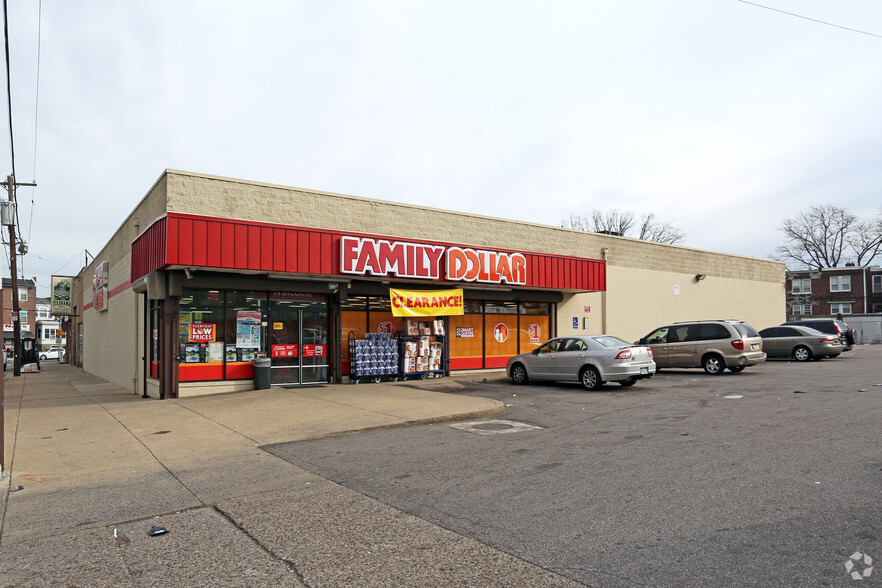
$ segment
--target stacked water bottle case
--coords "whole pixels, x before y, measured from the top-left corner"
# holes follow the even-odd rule
[[[397,376],[399,372],[399,355],[397,342],[388,333],[367,333],[364,339],[349,339],[350,350],[351,374],[354,378],[365,377],[370,377],[377,380],[382,376]]]

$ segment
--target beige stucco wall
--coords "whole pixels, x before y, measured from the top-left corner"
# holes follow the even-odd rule
[[[82,366],[85,371],[138,394],[143,394],[143,331],[143,297],[136,295],[130,287],[109,298],[107,311],[99,313],[92,307],[85,309],[86,305],[93,302],[92,279],[98,264],[108,261],[108,291],[129,283],[131,263],[131,243],[137,235],[164,213],[166,191],[164,175],[156,183],[119,227],[113,237],[96,255],[92,263],[85,267],[79,275],[83,287],[79,305],[84,332]]]
[[[129,288],[108,299],[107,311],[98,313],[93,307],[83,310],[82,317],[84,331],[83,348],[83,370],[135,393],[142,393],[136,387],[136,377],[140,366],[141,336],[143,307],[133,290]],[[108,261],[109,291],[129,280],[131,253],[120,257],[112,256],[107,251],[104,256],[96,256],[96,261],[87,268],[82,307],[92,301],[91,275],[94,275],[96,265],[104,261]]]
[[[758,330],[779,324],[785,320],[784,284],[707,275],[704,280],[695,280],[695,273],[611,266],[607,270],[608,290],[605,296],[599,293],[572,295],[558,307],[558,334],[609,333],[634,342],[657,327],[670,322],[707,319],[735,319],[747,321]],[[589,329],[583,329],[583,317],[589,317]],[[578,318],[579,328],[573,328],[573,317]],[[606,315],[604,316],[604,297],[606,301]]]
[[[607,293],[567,293],[557,310],[558,333],[584,332],[582,317],[589,317],[588,331],[612,333],[633,341],[665,322],[710,318],[734,318],[746,320],[759,329],[782,322],[785,318],[785,265],[777,262],[542,225],[330,193],[168,170],[161,176],[82,275],[85,285],[80,308],[92,300],[91,279],[98,262],[110,262],[110,289],[129,281],[131,241],[166,211],[392,236],[398,238],[424,239],[468,245],[607,260]],[[99,316],[93,309],[84,311],[84,370],[140,394],[144,390],[132,383],[141,364],[142,318],[141,298],[128,289],[109,300],[109,310]],[[236,390],[250,383],[186,384],[181,386],[180,395]],[[705,280],[695,281],[695,274],[707,275]],[[571,326],[575,316],[580,327]]]

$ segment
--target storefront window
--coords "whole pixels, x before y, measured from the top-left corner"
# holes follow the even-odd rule
[[[551,337],[550,328],[550,307],[549,303],[490,301],[486,302],[466,301],[466,315],[450,317],[450,348],[451,370],[504,367],[509,357],[531,350]]]
[[[485,302],[484,328],[485,332],[485,368],[504,367],[508,358],[519,353],[518,348],[518,304],[514,302]]]
[[[369,308],[369,332],[378,333],[387,333],[394,335],[400,330],[400,326],[401,319],[393,315],[391,307],[391,301],[389,297],[371,297]]]
[[[365,332],[368,332],[368,296],[349,296],[345,302],[341,306],[341,315],[342,369],[344,373],[350,373],[350,367],[349,348],[348,339],[364,339]]]
[[[251,362],[257,354],[266,352],[266,344],[262,337],[263,333],[262,324],[266,321],[267,293],[262,291],[227,291],[226,296],[226,336],[224,340],[225,374],[226,379],[245,379],[253,377]]]
[[[290,384],[327,382],[330,376],[328,329],[330,323],[327,295],[302,292],[231,291],[183,289],[179,307],[179,381],[249,379],[253,377],[252,359],[263,356],[271,359],[271,382]]]
[[[520,314],[537,315],[550,315],[550,304],[548,303],[524,302],[520,304]]]
[[[181,296],[179,316],[179,349],[180,365],[179,380],[184,381],[221,379],[224,377],[224,300],[222,292],[215,290],[192,290],[184,289]]]
[[[450,361],[451,369],[478,369],[483,368],[484,340],[483,315],[479,312],[449,317]]]
[[[515,302],[485,302],[485,314],[518,314],[518,304]]]

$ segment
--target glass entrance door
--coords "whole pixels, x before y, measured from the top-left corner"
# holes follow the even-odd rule
[[[327,383],[329,379],[329,360],[328,343],[329,321],[326,296],[313,294],[291,293],[271,293],[269,302],[268,329],[270,336],[271,377],[270,382],[277,385],[287,384],[292,385],[315,383]]]

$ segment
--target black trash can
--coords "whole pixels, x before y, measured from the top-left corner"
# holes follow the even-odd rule
[[[254,388],[257,389],[270,389],[270,370],[271,360],[267,358],[252,359]]]

